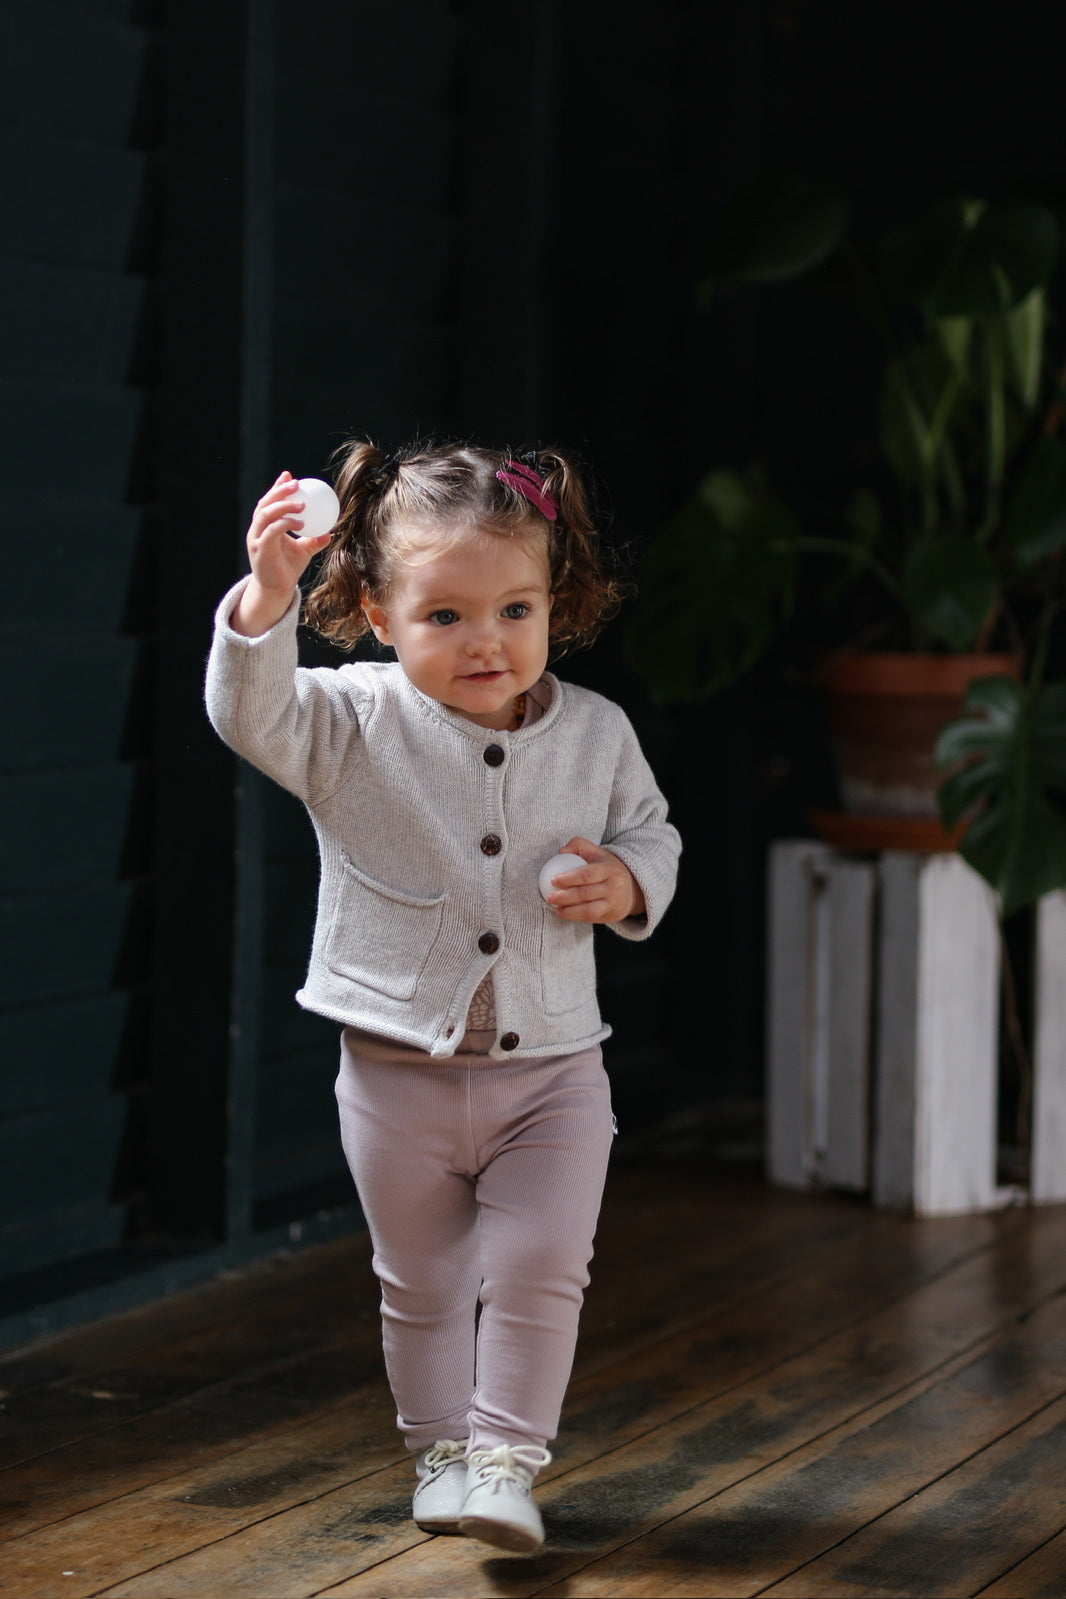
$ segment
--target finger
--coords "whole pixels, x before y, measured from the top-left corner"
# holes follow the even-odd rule
[[[299,516],[304,508],[304,501],[298,496],[292,496],[278,501],[270,502],[266,501],[260,502],[252,519],[252,533],[260,538],[271,534],[278,534],[282,532],[300,532],[304,525]]]
[[[294,535],[294,539],[300,546],[313,551],[324,547],[331,541],[333,529],[324,533],[304,536]]]
[[[306,504],[299,492],[298,484],[293,480],[286,483],[280,483],[263,496],[256,506],[251,519],[250,532],[262,532],[286,516],[296,523]]]
[[[280,484],[266,493],[257,503],[253,516],[269,514],[277,511],[280,506],[303,503],[298,488],[295,484]]]
[[[554,884],[546,897],[548,903],[555,908],[568,907],[587,903],[594,900],[611,898],[610,881],[606,876],[582,876],[575,882],[571,881]],[[576,872],[564,874],[566,878],[571,879],[577,876]]]
[[[572,908],[594,902],[612,898],[605,883],[598,883],[573,889],[562,890],[549,896],[548,903],[557,909]]]
[[[266,552],[291,543],[300,538],[302,524],[296,519],[283,517],[262,526],[250,529],[248,543],[252,550]]]
[[[619,895],[612,893],[609,884],[599,883],[594,887],[564,895],[558,900],[548,900],[553,911],[565,921],[610,921],[615,918],[611,914],[619,903]]]
[[[552,889],[567,891],[606,880],[603,874],[595,875],[595,868],[573,868],[555,875],[551,880]]]
[[[279,475],[275,482],[261,497],[258,504],[265,505],[274,503],[278,500],[298,493],[298,482],[290,473],[286,472]]]
[[[576,854],[591,863],[603,858],[608,853],[588,839],[581,836],[576,836],[561,847],[560,853],[571,853]]]
[[[611,921],[618,919],[613,911],[611,902],[601,898],[573,905],[557,907],[557,913],[560,918],[566,921],[584,923]]]

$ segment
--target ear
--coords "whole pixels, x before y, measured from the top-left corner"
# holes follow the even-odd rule
[[[362,605],[363,611],[376,638],[383,644],[392,645],[391,633],[389,628],[387,614],[381,606],[371,601],[364,601]]]

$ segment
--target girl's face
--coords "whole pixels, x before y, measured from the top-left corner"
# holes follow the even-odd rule
[[[390,591],[383,603],[365,602],[364,611],[378,640],[393,647],[406,676],[422,693],[486,728],[505,729],[513,722],[515,698],[537,682],[546,667],[551,603],[547,552],[535,542],[503,535],[474,533],[443,542],[417,530],[399,530],[411,553],[397,569]]]

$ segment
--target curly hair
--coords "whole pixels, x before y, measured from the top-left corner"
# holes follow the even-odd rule
[[[590,643],[619,607],[624,590],[596,527],[588,493],[576,464],[555,450],[528,451],[519,458],[537,472],[558,511],[552,522],[516,488],[496,475],[514,456],[467,444],[414,443],[388,457],[371,441],[354,440],[341,448],[334,482],[342,510],[305,603],[305,620],[319,635],[348,650],[370,630],[362,604],[387,602],[405,551],[402,529],[425,530],[459,538],[471,530],[539,542],[546,551],[554,600],[549,620],[549,641],[558,653]]]

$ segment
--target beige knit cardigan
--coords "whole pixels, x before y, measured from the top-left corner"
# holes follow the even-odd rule
[[[551,703],[536,723],[512,733],[485,729],[417,691],[395,662],[306,669],[297,663],[298,595],[283,620],[261,638],[245,639],[228,625],[243,583],[227,594],[218,611],[206,682],[207,714],[228,745],[302,800],[316,829],[321,871],[310,967],[296,1000],[320,1014],[448,1058],[462,1037],[471,996],[488,971],[492,973],[498,1034],[490,1053],[500,1060],[575,1052],[608,1036],[597,1005],[592,926],[562,921],[538,894],[538,870],[572,836],[581,835],[614,851],[630,869],[646,896],[647,916],[616,924],[613,931],[630,940],[651,935],[673,895],[680,841],[626,714],[608,699],[545,674]]]

